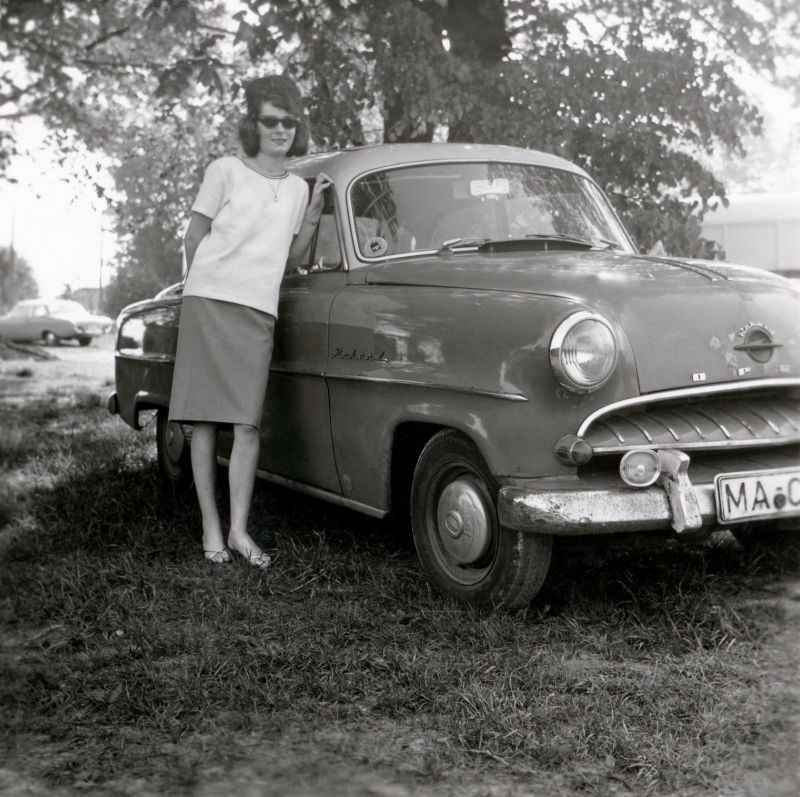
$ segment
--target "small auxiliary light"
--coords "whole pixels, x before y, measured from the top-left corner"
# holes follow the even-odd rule
[[[647,487],[655,483],[661,473],[661,466],[657,454],[649,449],[637,449],[627,452],[621,459],[619,468],[620,476],[627,485],[634,487]]]

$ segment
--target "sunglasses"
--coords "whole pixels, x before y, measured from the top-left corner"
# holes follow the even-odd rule
[[[298,125],[298,120],[291,116],[287,116],[281,117],[269,115],[257,117],[258,121],[265,127],[269,129],[273,129],[280,125],[287,130],[295,129]]]

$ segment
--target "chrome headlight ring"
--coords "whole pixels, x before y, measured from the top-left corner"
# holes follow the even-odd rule
[[[558,381],[562,386],[574,393],[588,393],[598,389],[609,380],[616,367],[618,356],[618,345],[611,323],[601,315],[584,310],[573,313],[557,326],[551,338],[549,350],[551,366]]]

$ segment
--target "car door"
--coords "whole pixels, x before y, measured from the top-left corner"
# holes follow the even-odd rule
[[[272,361],[262,421],[259,466],[262,475],[275,476],[338,494],[340,490],[335,464],[330,426],[330,409],[326,378],[328,343],[328,319],[333,298],[346,282],[337,220],[331,195],[326,197],[326,203],[307,263],[301,269],[289,268],[282,282]]]
[[[21,316],[17,320],[18,323],[13,332],[15,337],[20,340],[31,341],[36,341],[41,339],[48,313],[46,306],[37,303],[28,305],[23,308]]]

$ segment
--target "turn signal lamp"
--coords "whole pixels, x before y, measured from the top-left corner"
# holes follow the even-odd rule
[[[661,474],[661,466],[657,454],[649,449],[636,449],[627,452],[622,458],[619,467],[620,476],[625,483],[633,487],[647,487],[655,483]]]

